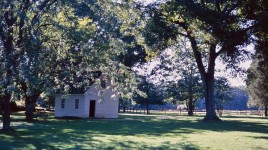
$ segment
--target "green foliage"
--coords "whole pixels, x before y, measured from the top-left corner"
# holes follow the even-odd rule
[[[178,81],[178,91],[176,91],[180,94],[178,96],[180,97],[179,100],[184,101],[189,101],[190,98],[194,100],[194,102],[193,103],[197,101],[198,99],[202,98],[202,87],[201,83],[200,78],[199,76],[195,76],[187,75],[182,79]]]
[[[137,103],[135,104],[140,104],[147,107],[147,112],[149,108],[149,105],[159,104],[163,104],[164,102],[163,91],[161,91],[160,87],[153,83],[150,83],[146,77],[142,77],[138,78],[138,89],[146,95],[142,95],[139,93],[135,93],[133,100]]]
[[[260,67],[264,71],[262,71],[258,69],[258,61],[256,58],[251,65],[251,66],[248,71],[247,84],[247,89],[249,93],[249,105],[252,106],[263,107],[268,105],[268,96],[267,94],[268,88],[267,84],[266,84],[268,80],[267,77],[267,68]]]
[[[144,51],[141,46],[136,44],[134,38],[130,39],[135,43],[129,42],[126,47],[120,32],[120,23],[115,15],[105,8],[112,6],[113,3],[107,3],[99,1],[81,1],[77,0],[67,1],[54,0],[34,1],[24,0],[26,1],[5,1],[1,7],[0,13],[1,53],[1,76],[3,81],[0,85],[2,95],[11,95],[18,97],[17,99],[25,99],[27,108],[27,114],[33,110],[34,103],[41,93],[45,93],[48,97],[52,95],[57,91],[68,93],[73,88],[85,89],[97,80],[94,76],[96,70],[106,74],[112,82],[113,89],[118,91],[122,95],[130,96],[136,89],[135,75],[131,71],[129,67],[133,65],[136,61],[143,61],[145,56]],[[126,59],[131,57],[129,51],[124,49],[129,48],[135,56],[136,46],[140,49],[138,54],[143,54],[127,63]],[[122,56],[127,58],[122,60]],[[46,99],[51,100],[51,98]]]
[[[245,19],[239,11],[237,11],[238,7],[242,7],[242,3],[238,1],[205,2],[181,0],[182,1],[171,1],[158,6],[153,6],[149,10],[153,15],[147,24],[147,28],[145,30],[145,39],[148,40],[147,45],[154,45],[160,50],[166,47],[174,45],[179,36],[189,37],[190,36],[196,39],[199,48],[197,49],[203,54],[206,59],[202,61],[208,62],[209,58],[204,55],[208,55],[211,44],[215,44],[221,49],[219,53],[224,60],[231,66],[236,68],[237,61],[242,61],[247,58],[244,56],[249,54],[248,52],[237,47],[243,45],[248,44],[249,40],[251,26],[248,25],[249,21]],[[169,43],[168,45],[161,42]],[[160,38],[154,38],[158,36]]]
[[[180,103],[185,102],[186,104],[189,115],[193,115],[193,112],[195,108],[195,103],[203,97],[203,93],[202,88],[201,79],[197,71],[197,69],[193,62],[189,64],[183,64],[185,65],[184,67],[186,68],[181,68],[181,70],[179,70],[180,75],[180,79],[176,82],[168,86],[167,91],[169,93],[168,96],[169,98],[173,97],[172,98],[173,103],[179,104]]]
[[[0,21],[1,19],[0,29],[1,43],[4,43],[0,53],[4,55],[1,60],[2,68],[1,75],[3,82],[1,82],[1,94],[4,94],[6,98],[4,108],[6,109],[4,113],[6,114],[3,118],[3,128],[9,128],[10,121],[9,118],[10,113],[9,109],[9,104],[10,98],[19,99],[19,93],[23,93],[21,98],[25,98],[27,108],[29,103],[33,103],[34,101],[40,94],[44,85],[48,86],[47,77],[43,74],[44,68],[41,68],[44,63],[44,59],[51,49],[49,48],[45,39],[43,27],[52,26],[57,25],[52,23],[50,24],[45,23],[46,21],[50,23],[56,15],[59,4],[56,0],[50,1],[47,0],[43,1],[32,1],[26,0],[22,2],[18,1],[4,1],[0,11]],[[28,108],[25,110],[33,110]],[[65,50],[63,46],[61,49]]]
[[[56,88],[67,92],[71,83],[75,87],[86,87],[92,83],[92,71],[113,72],[110,76],[115,81],[119,78],[123,79],[119,72],[127,74],[131,74],[128,68],[121,64],[122,61],[126,66],[131,66],[136,62],[144,58],[145,53],[141,55],[134,54],[136,47],[142,48],[132,44],[133,38],[129,38],[128,46],[132,54],[129,51],[123,52],[127,48],[122,40],[118,39],[120,26],[118,19],[114,16],[110,14],[111,10],[104,10],[109,7],[114,3],[107,3],[99,1],[68,1],[53,1],[35,2],[26,1],[20,5],[16,2],[5,3],[8,5],[14,5],[13,12],[19,11],[19,8],[25,6],[24,16],[18,16],[22,19],[17,19],[18,23],[22,20],[26,28],[17,26],[18,31],[14,33],[13,37],[17,37],[19,31],[25,33],[17,39],[22,45],[19,46],[21,58],[14,58],[21,63],[16,70],[21,72],[21,77],[15,77],[26,89],[22,90],[30,96],[48,89],[47,93],[53,93],[53,88],[45,89],[45,88],[54,86]],[[136,55],[137,59],[130,61],[131,55]],[[3,23],[1,33],[6,33]],[[41,6],[44,11],[40,10]],[[39,13],[35,15],[36,11]]]
[[[252,0],[248,0],[245,4],[245,8],[243,10],[245,14],[245,16],[253,20],[254,20],[254,25],[253,32],[255,37],[256,47],[255,45],[256,51],[253,61],[248,71],[247,82],[247,89],[249,93],[250,97],[249,101],[249,105],[253,106],[264,107],[265,107],[265,114],[267,117],[268,113],[268,109],[267,92],[268,88],[266,84],[268,80],[267,76],[268,74],[268,64],[267,66],[268,58],[267,48],[268,46],[268,33],[267,29],[268,9],[268,5],[267,1],[261,0],[259,0],[256,4],[255,0],[254,3]]]
[[[215,99],[216,108],[220,116],[222,116],[223,110],[224,109],[223,106],[229,103],[230,103],[231,100],[233,100],[233,98],[230,84],[229,83],[227,78],[223,77],[219,77],[215,79],[215,97],[216,101]]]

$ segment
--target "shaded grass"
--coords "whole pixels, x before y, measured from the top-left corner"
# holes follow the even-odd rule
[[[186,116],[148,115],[126,114],[121,114],[119,119],[56,119],[51,115],[47,121],[41,119],[32,123],[25,123],[21,115],[14,115],[12,123],[13,127],[16,131],[5,134],[0,134],[0,149],[86,149],[194,149],[268,149],[268,119],[256,117],[224,117],[222,122],[206,122],[200,121],[204,117],[200,116],[190,117]]]

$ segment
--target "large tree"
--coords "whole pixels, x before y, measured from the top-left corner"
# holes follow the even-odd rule
[[[56,0],[50,1],[49,0],[43,1],[30,1],[26,0],[21,2],[15,1],[5,2],[1,9],[3,14],[1,19],[3,23],[1,26],[1,38],[4,44],[3,51],[3,53],[9,52],[11,54],[3,57],[5,59],[10,59],[9,67],[13,68],[11,77],[14,79],[8,83],[12,86],[14,93],[15,89],[21,89],[15,91],[23,93],[19,97],[25,99],[26,111],[26,120],[31,121],[36,100],[40,95],[41,93],[54,86],[54,79],[57,74],[57,66],[64,61],[60,67],[64,70],[72,66],[68,66],[76,58],[72,56],[72,60],[66,60],[73,54],[71,50],[78,45],[78,43],[84,42],[91,32],[92,27],[88,23],[88,19],[75,16],[73,10],[69,5],[69,3],[62,3]],[[12,50],[5,45],[8,41],[11,41]],[[14,20],[13,24],[8,24],[9,20]],[[14,29],[11,31],[7,30],[9,29]],[[50,69],[55,67],[55,70]],[[7,37],[10,36],[10,40]],[[6,105],[4,108],[8,108]]]
[[[237,67],[240,61],[244,60],[247,53],[242,47],[249,40],[249,31],[251,28],[248,21],[243,16],[239,10],[243,5],[243,1],[239,0],[234,1],[230,0],[223,1],[217,0],[213,1],[201,0],[173,0],[158,6],[150,6],[151,17],[147,23],[147,27],[144,34],[145,40],[150,49],[155,50],[161,48],[165,48],[175,43],[179,37],[183,37],[188,39],[189,46],[193,54],[200,74],[203,85],[206,104],[206,114],[203,120],[220,120],[216,114],[215,109],[214,84],[215,86],[215,64],[217,58],[221,58],[227,63],[227,67],[231,68],[235,71],[240,69]]]
[[[39,43],[38,47],[30,54],[32,55],[26,57],[28,63],[21,66],[23,66],[20,70],[26,70],[24,73],[24,77],[20,81],[20,87],[24,97],[26,106],[26,120],[31,121],[33,118],[33,112],[36,100],[43,92],[53,94],[55,90],[57,86],[65,86],[72,82],[79,84],[85,83],[91,75],[90,73],[86,73],[82,71],[81,63],[88,64],[88,68],[95,64],[91,59],[87,59],[84,55],[92,50],[88,48],[80,48],[86,45],[89,39],[96,37],[95,33],[96,29],[92,20],[88,17],[84,17],[76,15],[75,8],[71,7],[75,2],[63,3],[58,7],[59,11],[55,14],[53,18],[43,17],[39,17],[39,26],[43,26],[37,32],[43,36],[38,37]],[[84,81],[79,81],[82,77],[78,73],[82,72],[87,75]],[[53,14],[53,11],[48,12]],[[43,16],[50,14],[46,13]],[[30,49],[31,47],[26,48]]]
[[[265,116],[268,116],[268,88],[267,84],[268,80],[268,68],[263,66],[259,66],[260,61],[259,63],[256,58],[252,63],[248,71],[247,84],[247,90],[249,94],[249,100],[248,102],[249,106],[255,106],[261,109],[263,109],[264,107]]]
[[[29,75],[27,68],[33,71],[38,63],[34,63],[32,63],[33,58],[36,61],[41,50],[43,45],[39,44],[42,43],[40,38],[42,35],[40,31],[43,27],[50,26],[47,24],[41,23],[41,18],[48,18],[52,17],[56,14],[59,3],[55,0],[35,1],[23,0],[25,1],[1,1],[0,20],[1,20],[0,29],[0,36],[2,45],[1,52],[2,55],[1,60],[1,73],[2,77],[1,88],[1,92],[4,103],[3,122],[3,130],[10,130],[10,110],[9,103],[13,94],[17,92],[22,82],[27,83],[36,81],[29,80]],[[29,95],[33,94],[30,90],[26,92]]]
[[[1,22],[0,26],[1,44],[2,45],[1,50],[2,57],[1,58],[1,73],[2,77],[1,88],[1,92],[4,103],[3,122],[3,130],[10,130],[10,116],[9,103],[12,95],[19,92],[23,93],[21,97],[25,99],[26,109],[26,120],[32,120],[32,114],[36,100],[43,91],[54,85],[54,79],[57,79],[57,73],[60,72],[61,74],[69,72],[67,70],[74,66],[74,61],[76,57],[72,55],[70,50],[72,50],[81,42],[85,41],[86,35],[91,32],[91,27],[88,23],[87,18],[79,18],[74,15],[72,8],[65,3],[57,0],[33,1],[26,0],[22,1],[3,1],[1,6],[0,17]],[[67,77],[68,74],[65,74],[65,79],[73,80]],[[73,35],[81,35],[78,42],[78,37]],[[61,69],[57,70],[58,65]],[[81,27],[84,22],[85,25]]]
[[[245,4],[244,12],[248,18],[252,19],[255,26],[254,27],[253,32],[255,36],[255,42],[256,54],[254,55],[254,59],[248,71],[247,86],[248,91],[250,96],[250,99],[249,104],[257,106],[266,108],[265,109],[265,116],[268,116],[268,98],[267,93],[268,87],[266,83],[267,83],[268,79],[268,64],[267,66],[268,58],[268,32],[267,28],[268,24],[267,20],[268,18],[268,2],[264,0],[252,1],[254,0],[248,0]]]

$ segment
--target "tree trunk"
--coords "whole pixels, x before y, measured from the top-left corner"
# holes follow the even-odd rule
[[[203,82],[205,90],[205,96],[206,110],[206,114],[203,120],[206,121],[221,121],[221,119],[219,119],[219,118],[216,114],[215,107],[214,90],[214,77],[210,76],[210,78],[207,77],[206,79],[207,79],[205,83]]]
[[[193,96],[193,70],[191,67],[190,74],[190,79],[191,77],[190,81],[190,85],[188,91],[189,89],[189,94],[190,98],[189,96],[188,109],[188,114],[189,116],[193,116],[194,107]]]
[[[147,114],[149,114],[149,93],[150,95],[149,90],[149,84],[147,82],[147,89],[146,93],[148,97],[146,99],[146,106]]]
[[[26,105],[26,109],[25,113],[26,121],[30,121],[29,122],[33,121],[33,113],[35,108],[35,104],[33,103],[27,103]]]
[[[216,53],[216,44],[213,44],[213,43],[210,45],[208,62],[208,66],[207,70],[206,70],[202,60],[202,55],[197,45],[197,42],[193,36],[189,33],[187,33],[189,39],[191,43],[192,51],[193,49],[195,59],[198,67],[199,73],[200,73],[204,89],[204,93],[206,105],[206,114],[203,120],[206,121],[221,121],[217,115],[216,114],[215,108],[214,89],[214,81],[215,67],[215,63],[216,59],[219,54],[220,53]]]
[[[188,114],[189,116],[193,116],[194,107],[193,100],[191,97],[188,103]]]
[[[265,117],[267,117],[268,115],[268,105],[266,103],[265,108]]]
[[[30,97],[26,97],[25,101],[26,113],[25,111],[26,121],[33,121],[33,112],[35,111],[35,107],[36,101],[40,94],[36,94],[36,95]]]
[[[15,17],[14,16],[12,11],[5,11],[3,15],[4,17],[5,22],[7,26],[7,30],[4,31],[3,25],[0,29],[0,36],[2,40],[3,43],[4,51],[2,54],[5,58],[6,63],[5,67],[1,68],[5,71],[3,78],[6,82],[2,89],[5,89],[4,95],[3,110],[2,117],[3,125],[2,129],[3,131],[7,131],[12,130],[10,126],[10,114],[11,112],[10,107],[10,103],[11,95],[8,91],[7,88],[11,83],[10,84],[13,74],[11,73],[15,70],[12,71],[11,68],[15,68],[15,65],[16,59],[15,59],[13,54],[12,53],[14,49],[13,44],[13,33],[14,25],[16,21],[17,18]]]
[[[147,114],[151,113],[149,111],[149,104],[147,102],[146,106]]]
[[[144,106],[144,114],[146,114],[146,108]]]
[[[3,114],[3,110],[4,106],[3,107],[4,101],[4,97],[2,96],[0,96],[0,113],[1,117]]]
[[[3,125],[2,130],[4,131],[8,131],[12,130],[11,126],[10,125],[11,120],[10,117],[10,112],[11,114],[10,107],[10,103],[11,95],[9,94],[5,94],[4,98],[3,107],[2,119]]]
[[[189,97],[190,95],[188,103],[188,114],[189,116],[193,116],[194,115],[193,111],[194,113],[194,109],[193,94],[193,67],[191,67],[190,70],[190,83],[188,87]]]

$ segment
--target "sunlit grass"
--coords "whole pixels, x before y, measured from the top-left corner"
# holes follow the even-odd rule
[[[229,149],[268,149],[268,119],[256,117],[225,117],[223,122],[201,122],[202,116],[196,116],[192,117],[184,116],[153,115],[121,114],[119,119],[74,119],[70,120],[64,119],[56,119],[52,116],[46,121],[41,119],[32,123],[25,123],[21,116],[17,115],[12,116],[13,120],[12,125],[15,131],[5,134],[0,134],[0,149]]]

